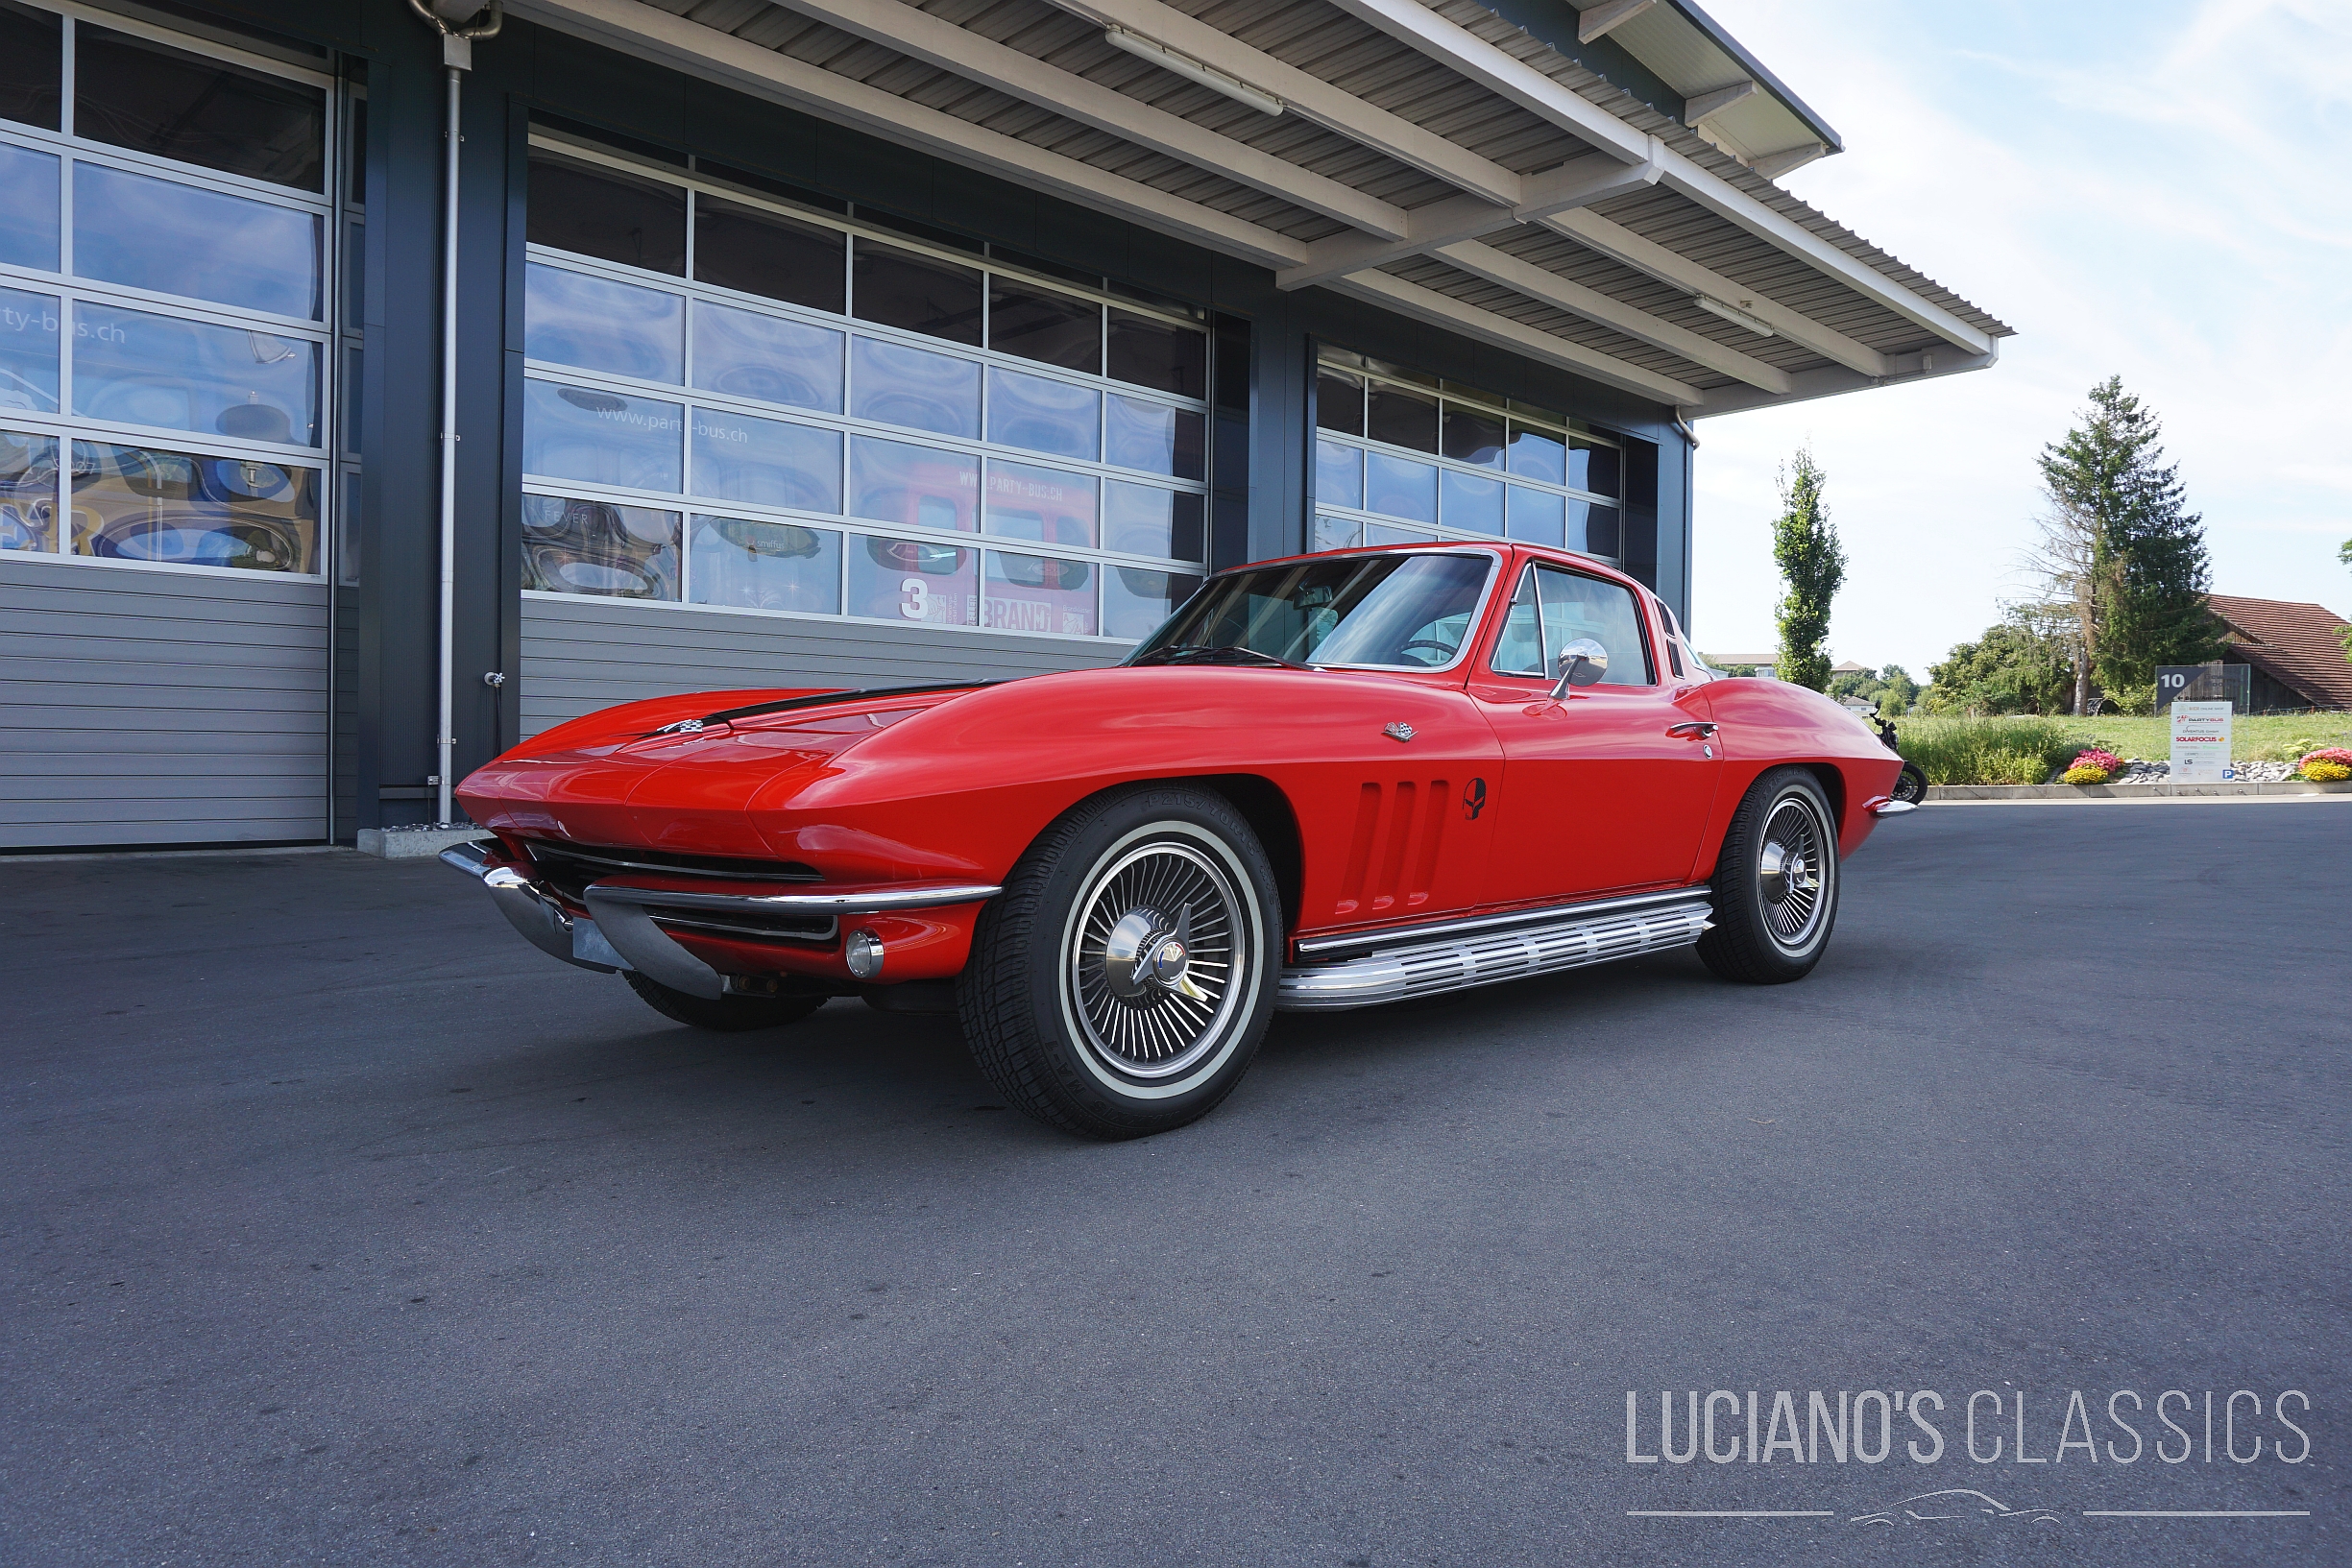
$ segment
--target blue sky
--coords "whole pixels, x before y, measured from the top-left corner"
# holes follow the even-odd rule
[[[2319,602],[2352,615],[2352,575],[2335,558],[2352,527],[2352,183],[2341,157],[2352,137],[2352,5],[2340,0],[2203,0],[2199,3],[1979,0],[1704,0],[1708,10],[1840,133],[1848,150],[1788,176],[1786,188],[2017,328],[1991,371],[1699,422],[1692,632],[1713,653],[1768,650],[1778,584],[1768,550],[1776,467],[1801,443],[1813,447],[1851,561],[1830,639],[1837,657],[1905,664],[1916,676],[2031,589],[2018,563],[2040,504],[2036,453],[2065,432],[2091,384],[2113,373],[2159,411],[2194,507],[2204,515],[2218,592]]]

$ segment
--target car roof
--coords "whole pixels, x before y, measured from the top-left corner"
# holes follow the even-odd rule
[[[1651,591],[1637,579],[1609,564],[1565,548],[1498,539],[1493,541],[1447,540],[1425,543],[1353,546],[1249,562],[1210,574],[1211,579],[1234,572],[1313,560],[1397,554],[1463,553],[1469,552],[1502,556],[1507,562],[1537,560],[1594,574],[1619,583],[1645,596]]]

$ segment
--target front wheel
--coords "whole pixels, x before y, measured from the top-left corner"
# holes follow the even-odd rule
[[[1715,975],[1750,984],[1788,983],[1809,974],[1826,949],[1835,918],[1840,881],[1834,816],[1816,778],[1804,768],[1782,767],[1766,772],[1749,789],[1727,831],[1713,882],[1712,927],[1698,943],[1698,954]]]
[[[1040,836],[981,915],[958,1006],[977,1063],[998,1092],[1034,1119],[1074,1133],[1106,1140],[1142,1136],[1187,1124],[1220,1103],[1246,1072],[1270,1020],[1280,958],[1281,908],[1270,863],[1245,819],[1223,798],[1198,789],[1145,785],[1108,793],[1077,806]]]
[[[721,1032],[740,1032],[779,1026],[797,1022],[816,1011],[826,999],[820,996],[778,997],[773,998],[732,996],[710,1000],[674,989],[633,970],[624,972],[624,979],[638,996],[664,1017],[699,1028]]]

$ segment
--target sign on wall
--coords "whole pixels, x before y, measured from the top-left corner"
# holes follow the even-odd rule
[[[2228,700],[2240,713],[2250,712],[2250,665],[2215,663],[2187,666],[2159,666],[2156,671],[2156,710],[2160,714],[2174,701],[2207,702]]]
[[[2175,784],[2223,783],[2232,777],[2232,704],[2227,701],[2174,701],[2170,706],[2170,781]]]

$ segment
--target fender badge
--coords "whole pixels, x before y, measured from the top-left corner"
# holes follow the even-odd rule
[[[1487,803],[1488,794],[1486,782],[1481,776],[1470,780],[1464,792],[1462,799],[1466,819],[1477,820]]]
[[[1409,742],[1417,733],[1413,725],[1404,721],[1396,721],[1384,726],[1382,734],[1400,742]]]

